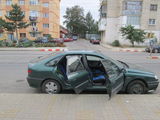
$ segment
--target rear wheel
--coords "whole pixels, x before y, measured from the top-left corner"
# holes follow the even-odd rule
[[[134,81],[130,83],[129,84],[127,88],[127,93],[130,94],[144,94],[148,91],[147,90],[145,83],[139,80],[135,80],[137,81]]]
[[[47,80],[43,83],[42,87],[42,91],[43,93],[52,94],[57,94],[61,92],[61,87],[59,83],[57,81],[53,80]]]

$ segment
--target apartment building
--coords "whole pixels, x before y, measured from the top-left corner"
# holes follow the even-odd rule
[[[23,12],[24,10],[25,17],[24,21],[26,21],[31,24],[28,28],[19,30],[19,38],[23,38],[26,37],[31,40],[33,40],[37,37],[41,37],[50,34],[55,38],[59,38],[60,36],[60,0],[0,0],[0,18],[1,16],[4,20],[5,19],[5,15],[9,15],[9,10],[13,9],[12,8],[11,5],[14,4],[18,4],[21,8]],[[3,39],[5,36],[6,38],[7,39],[14,39],[14,37],[13,33],[7,32],[3,32],[5,33],[0,33],[0,39]]]
[[[113,42],[114,40],[118,40],[122,43],[120,44],[129,44],[128,41],[124,40],[124,39],[121,35],[120,28],[129,25],[131,25],[137,28],[145,30],[147,33],[146,37],[149,39],[150,38],[156,37],[160,43],[160,0],[100,0],[100,14],[99,27],[99,31],[101,31],[101,38],[103,43],[107,43],[109,44]]]

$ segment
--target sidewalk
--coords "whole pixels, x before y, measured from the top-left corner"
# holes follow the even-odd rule
[[[100,44],[104,47],[110,49],[114,51],[118,51],[129,52],[144,52],[145,50],[145,48],[128,48],[114,47],[113,46],[106,44]]]
[[[67,47],[41,47],[37,48],[0,48],[0,51],[64,51],[68,50]]]
[[[151,95],[117,95],[113,97],[109,102],[108,99],[108,95],[105,94],[101,95],[96,94],[92,95],[86,94],[82,94],[78,95],[74,94],[63,94],[55,95],[35,94],[0,94],[0,120],[159,120],[160,118],[160,95],[153,94]]]

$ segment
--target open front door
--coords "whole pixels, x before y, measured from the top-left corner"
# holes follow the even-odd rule
[[[79,94],[80,93],[87,88],[90,82],[90,78],[89,73],[84,67],[82,63],[81,58],[83,56],[77,56],[73,55],[75,56],[68,56],[67,59],[67,74],[68,80],[71,85],[73,88],[75,92],[75,93]]]
[[[108,59],[103,60],[101,61],[106,71],[108,77],[109,77],[108,81],[109,80],[107,83],[107,89],[109,96],[110,100],[113,95],[118,93],[122,88],[124,84],[124,74],[122,70],[121,70],[117,64]]]

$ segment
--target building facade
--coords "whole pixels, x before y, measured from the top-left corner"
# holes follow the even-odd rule
[[[157,39],[160,43],[160,0],[100,0],[101,7],[100,8],[100,14],[99,27],[99,31],[101,31],[101,38],[103,43],[107,43],[109,44],[111,43],[115,40],[119,40],[121,44],[129,44],[128,41],[124,40],[124,39],[121,34],[120,29],[120,28],[125,26],[130,25],[134,26],[136,28],[145,30],[146,34],[147,32],[146,36],[148,39],[153,38],[157,38]]]
[[[31,24],[28,28],[24,29],[20,29],[18,32],[19,34],[19,38],[25,38],[25,37],[31,40],[35,40],[37,38],[35,37],[40,37],[45,36],[49,34],[54,38],[59,38],[60,36],[60,0],[0,0],[0,17],[4,19],[5,19],[5,15],[9,15],[9,9],[10,11],[12,9],[11,5],[14,4],[18,4],[21,8],[25,15],[25,17],[24,21],[25,21]],[[0,33],[0,39],[4,39],[6,37],[7,37],[6,39],[14,39],[14,37],[13,33],[7,32],[3,32],[5,33]]]

